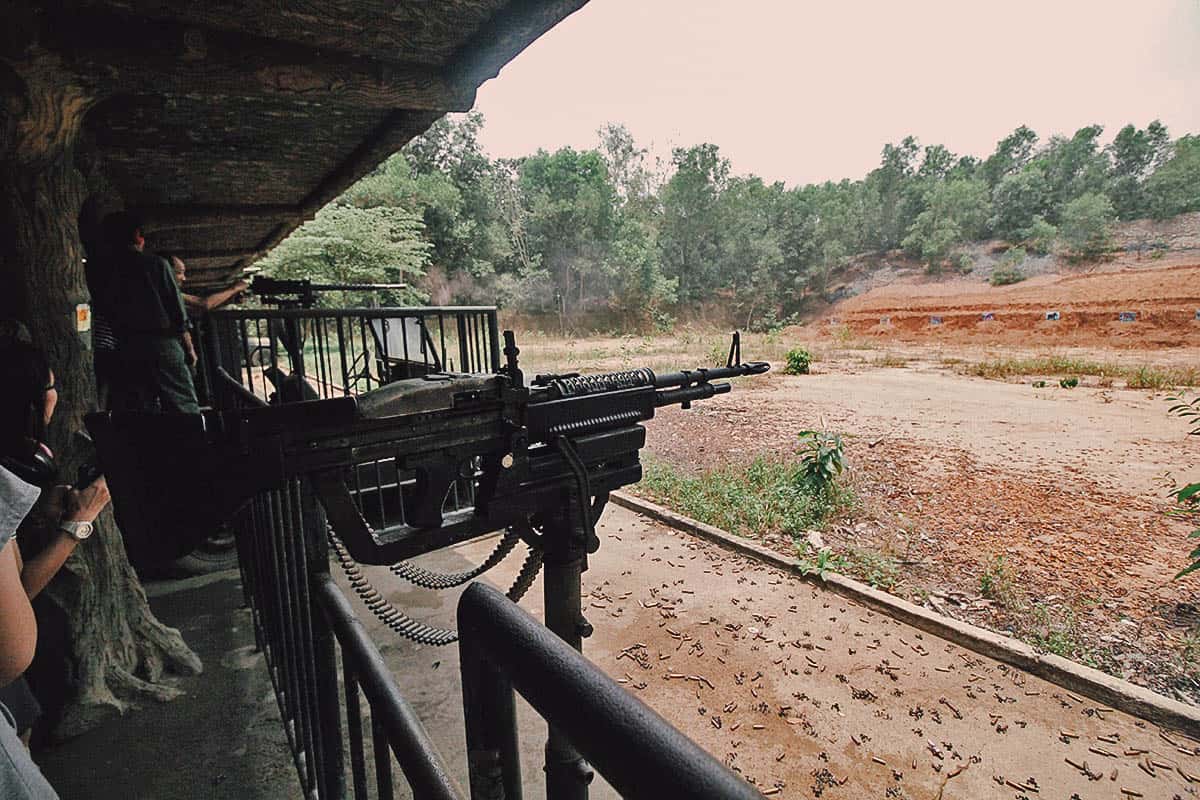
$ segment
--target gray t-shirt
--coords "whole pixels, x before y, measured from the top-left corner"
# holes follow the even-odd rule
[[[20,524],[28,514],[40,495],[41,490],[37,487],[27,483],[2,466],[0,466],[0,550],[4,547],[15,533]]]
[[[43,775],[18,737],[13,719],[6,708],[0,703],[0,797],[4,800],[58,800],[58,796]],[[0,550],[7,546],[18,526],[32,508],[41,493],[39,489],[21,480],[4,467],[0,467]]]

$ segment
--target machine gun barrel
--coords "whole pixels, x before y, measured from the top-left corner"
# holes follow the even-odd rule
[[[654,386],[660,389],[672,387],[684,387],[699,383],[705,383],[715,380],[722,380],[730,378],[761,374],[769,371],[770,366],[768,362],[750,362],[731,366],[678,371],[654,376]]]
[[[407,284],[403,283],[347,283],[345,284],[311,284],[310,288],[314,291],[365,291],[398,290],[407,288]]]
[[[692,401],[706,399],[721,394],[730,393],[732,386],[727,383],[711,383],[707,382],[685,387],[657,390],[655,397],[655,407],[679,404],[689,405]]]
[[[316,294],[320,292],[335,291],[358,291],[363,292],[393,290],[400,290],[406,288],[405,283],[314,283],[309,279],[282,279],[258,274],[251,283],[249,291],[260,298],[262,302],[270,305],[297,306],[310,309],[316,302]]]
[[[649,368],[643,368],[599,374],[539,375],[534,379],[534,385],[547,387],[552,398],[569,398],[600,394],[627,389],[650,387],[661,390],[690,388],[706,385],[712,385],[712,381],[766,373],[770,368],[769,362],[750,362],[722,367],[702,368],[673,372],[659,375]],[[713,393],[708,393],[691,399],[711,397]],[[725,389],[714,393],[724,393]]]

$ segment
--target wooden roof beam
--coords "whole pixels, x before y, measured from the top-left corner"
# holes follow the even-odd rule
[[[210,227],[219,227],[249,222],[278,223],[293,221],[303,222],[304,215],[301,209],[288,205],[234,205],[214,206],[192,205],[159,205],[136,207],[132,210],[142,218],[147,232]]]
[[[190,259],[224,259],[240,261],[259,257],[264,254],[261,250],[245,248],[199,248],[172,250],[168,247],[161,248],[170,254],[178,257],[186,262]]]
[[[43,35],[57,51],[68,54],[73,71],[103,94],[117,93],[296,97],[315,103],[329,103],[362,109],[468,111],[475,102],[475,84],[449,77],[441,70],[421,65],[406,65],[317,50],[300,45],[236,33],[203,29],[171,23],[91,13],[84,25],[78,21],[47,30]]]

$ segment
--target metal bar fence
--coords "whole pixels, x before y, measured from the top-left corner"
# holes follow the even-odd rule
[[[329,573],[329,549],[325,516],[301,478],[254,498],[234,522],[244,592],[253,617],[257,645],[264,655],[304,798],[322,799],[393,797],[393,759],[418,799],[445,800],[464,798],[414,712],[401,697],[381,655]],[[200,384],[209,403],[223,410],[361,393],[389,382],[462,366],[472,371],[492,371],[500,364],[495,346],[486,358],[463,358],[456,332],[462,319],[472,316],[495,331],[495,308],[391,309],[222,311],[210,315],[199,330]],[[414,477],[397,471],[394,459],[347,465],[361,510],[379,527],[404,520],[404,493]],[[473,503],[473,481],[453,495]],[[364,698],[369,709],[370,747],[364,734]],[[344,695],[339,695],[337,675],[340,665]],[[349,750],[349,784],[345,753]]]
[[[418,800],[461,800],[465,797],[414,711],[402,697],[381,654],[329,571],[329,526],[306,474],[256,496],[234,521],[244,591],[252,613],[257,644],[264,656],[303,794],[309,800],[392,798],[395,764]],[[584,659],[575,649],[495,590],[476,583],[463,594],[458,613],[472,798],[521,799],[521,782],[513,690],[517,691],[626,797],[754,798],[762,796]],[[459,363],[486,372],[500,364],[495,309],[376,309],[333,311],[316,309],[214,314],[202,340],[207,384],[221,409],[278,403],[364,391],[390,381],[412,377],[413,363],[428,371],[449,366],[455,352]],[[396,469],[395,458],[344,464],[363,516],[403,514],[404,489],[413,479]],[[552,800],[587,796],[586,779],[568,791],[546,785]],[[464,507],[473,503],[474,480],[465,479],[460,491],[451,493]],[[388,339],[389,322],[398,319],[402,335]],[[255,347],[264,355],[256,364]]]
[[[497,314],[495,307],[396,307],[345,309],[240,309],[216,311],[203,320],[198,330],[199,384],[205,394],[201,401],[220,409],[239,407],[251,394],[267,405],[360,394],[391,382],[444,371],[491,373],[501,366]],[[415,475],[396,470],[395,459],[385,458],[353,465],[353,493],[360,511],[376,530],[407,523],[406,503],[415,482]],[[465,478],[455,483],[446,508],[450,512],[474,504],[474,481]]]
[[[399,379],[418,377],[432,372],[493,373],[500,365],[497,312],[494,307],[399,307],[344,309],[239,309],[215,311],[202,320],[197,334],[201,344],[200,385],[210,405],[225,407],[216,370],[219,366],[249,390],[271,403],[359,394]]]
[[[517,690],[544,719],[565,733],[573,745],[624,798],[721,798],[725,800],[754,800],[763,796],[601,671],[577,651],[495,589],[475,582],[462,594],[457,611],[472,798],[522,798],[513,690]],[[586,787],[578,794],[586,798]]]
[[[327,530],[323,514],[301,479],[294,479],[283,488],[264,492],[253,500],[235,523],[243,585],[250,605],[258,647],[264,655],[303,796],[315,800],[341,800],[352,790],[356,800],[393,796],[392,761],[398,764],[416,799],[461,800],[464,796],[414,711],[401,696],[381,654],[329,572]],[[362,698],[369,708],[375,785],[370,787],[367,778],[368,756],[364,743]],[[340,665],[344,691],[345,731],[337,676]],[[351,783],[347,785],[345,752],[348,745]]]

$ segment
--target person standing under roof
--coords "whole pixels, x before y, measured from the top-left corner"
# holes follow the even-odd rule
[[[199,408],[190,367],[196,363],[196,355],[187,326],[187,314],[170,266],[165,259],[146,251],[142,221],[131,213],[122,211],[107,215],[103,224],[108,247],[104,302],[117,344],[114,373],[112,377],[112,408],[198,414]]]

